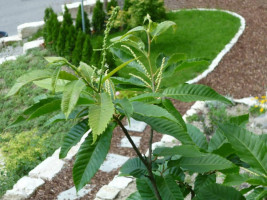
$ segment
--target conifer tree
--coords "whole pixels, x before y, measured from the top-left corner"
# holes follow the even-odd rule
[[[124,3],[123,9],[124,11],[128,11],[128,10],[131,6],[131,2],[130,1],[132,0],[125,0]]]
[[[65,9],[63,16],[63,26],[69,26],[73,25],[73,23],[71,15],[69,11],[69,10],[65,4],[64,11]]]
[[[79,31],[76,41],[74,50],[72,54],[72,62],[74,65],[78,65],[81,60],[82,56],[83,46],[85,35],[82,31]]]
[[[75,28],[74,27],[74,26],[70,26],[69,28],[68,26],[68,32],[65,45],[64,54],[66,58],[70,61],[71,61],[72,55],[72,53],[75,47],[75,45],[77,34],[76,36],[77,32]]]
[[[112,7],[114,8],[119,5],[118,4],[117,0],[110,0],[107,5],[107,12],[111,11]]]
[[[101,51],[93,51],[93,55],[91,59],[91,64],[96,65],[94,66],[99,67],[101,62]],[[103,36],[99,36],[93,39],[97,40],[96,41],[93,49],[101,49],[103,44]]]
[[[50,44],[52,40],[53,24],[52,16],[54,13],[53,9],[51,8],[47,8],[45,11],[44,21],[45,23],[43,31],[43,35],[45,42],[46,46],[50,46],[48,45]]]
[[[51,17],[52,23],[52,43],[51,45],[54,50],[56,50],[57,42],[58,37],[60,28],[60,23],[57,18],[57,16],[54,12]]]
[[[97,0],[96,3],[95,8],[94,6],[92,21],[93,28],[96,33],[101,33],[103,31],[105,22],[105,12],[103,10],[103,3],[100,2],[100,0]]]
[[[92,55],[93,53],[93,49],[91,44],[90,37],[89,35],[86,35],[86,37],[83,47],[82,55],[82,59],[81,60],[86,63],[89,64],[90,64]]]
[[[75,24],[76,28],[77,31],[82,30],[82,19],[81,10],[81,6],[80,4],[78,11]],[[85,31],[87,34],[91,34],[91,26],[90,21],[88,17],[88,15],[85,11],[84,13],[85,25]]]

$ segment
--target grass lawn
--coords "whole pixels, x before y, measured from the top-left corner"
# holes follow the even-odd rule
[[[183,53],[187,54],[188,58],[203,58],[207,59],[211,62],[218,54],[231,40],[235,35],[239,29],[240,25],[240,19],[224,12],[218,11],[208,11],[186,10],[175,12],[171,12],[167,14],[168,20],[174,21],[177,25],[177,29],[175,33],[170,29],[169,31],[158,38],[151,46],[152,52],[151,56],[152,62],[156,60],[158,54],[163,53],[168,56],[169,56],[175,53]],[[180,76],[181,70],[177,76],[176,84],[182,83],[194,78],[200,73],[207,69],[208,65],[200,65],[193,69],[187,69],[183,70],[183,76]],[[111,38],[119,35],[118,33],[109,35]],[[127,73],[126,69],[123,73]]]

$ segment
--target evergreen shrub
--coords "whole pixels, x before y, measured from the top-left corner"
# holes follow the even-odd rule
[[[105,23],[105,12],[103,10],[103,3],[100,2],[100,0],[97,0],[96,3],[96,4],[93,11],[92,23],[93,29],[95,33],[99,33],[103,32]]]
[[[76,28],[77,31],[82,30],[83,30],[82,27],[82,18],[81,11],[81,7],[80,5],[78,11],[75,24]],[[84,13],[85,25],[85,31],[87,34],[91,34],[91,26],[90,21],[88,17],[88,15],[85,11]]]

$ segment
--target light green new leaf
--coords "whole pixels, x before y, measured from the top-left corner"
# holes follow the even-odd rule
[[[157,37],[162,34],[166,31],[171,27],[172,27],[174,31],[177,27],[176,23],[175,23],[171,21],[165,21],[160,23],[159,23],[155,29],[151,32],[152,37],[152,41]]]
[[[215,170],[221,170],[231,168],[234,166],[231,162],[224,158],[218,155],[212,154],[207,154],[197,157],[185,157],[180,160],[179,165],[183,168],[193,172],[203,173]]]
[[[186,124],[188,133],[191,137],[195,144],[200,148],[204,150],[207,150],[208,148],[208,144],[205,136],[204,133],[203,133],[196,127],[190,124]]]
[[[191,145],[183,145],[179,146],[176,146],[171,148],[169,147],[160,147],[156,148],[153,152],[153,155],[158,156],[169,156],[180,155],[186,157],[195,157],[200,156],[203,154],[195,147],[197,146]]]
[[[69,150],[80,141],[82,137],[89,129],[88,123],[88,119],[86,119],[78,123],[70,129],[70,131],[64,136],[63,143],[61,146],[60,155],[59,153],[59,158],[61,158],[61,159],[66,157]]]
[[[126,66],[130,63],[136,59],[132,59],[130,60],[126,62],[125,62],[119,66],[117,67],[109,73],[104,77],[102,83],[103,83],[113,75],[120,70]]]
[[[78,69],[83,77],[84,77],[87,82],[90,82],[91,80],[91,76],[93,75],[93,71],[94,71],[92,67],[85,63],[81,61],[80,63],[80,67],[79,65]]]
[[[46,89],[50,91],[52,91],[53,90],[52,85],[52,79],[50,78],[46,78],[46,79],[35,81],[32,82],[39,87]],[[68,80],[58,79],[55,86],[55,92],[60,92],[64,91],[65,85],[70,82]]]
[[[182,193],[179,187],[175,181],[172,177],[171,175],[167,175],[163,177],[156,176],[156,180],[157,184],[160,194],[161,198],[165,200],[165,199],[172,200],[184,200],[183,194]]]
[[[147,170],[145,165],[144,165],[140,159],[141,158],[131,158],[133,159],[129,159],[126,163],[124,163],[120,170],[121,174],[119,175],[126,176],[132,176],[138,178],[139,178],[147,174]]]
[[[234,188],[218,184],[209,184],[201,189],[197,195],[197,199],[200,200],[245,200],[245,199],[241,193],[235,189]]]
[[[109,41],[113,42],[117,42],[124,39],[126,37],[133,33],[142,31],[146,31],[144,27],[143,26],[140,26],[136,27],[128,31],[128,32],[121,36],[113,38]]]
[[[45,57],[45,60],[50,63],[60,62],[64,61],[62,62],[67,62],[67,60],[65,58],[61,57]]]
[[[69,115],[75,107],[79,98],[81,92],[85,86],[85,83],[82,81],[84,80],[78,79],[80,80],[76,80],[69,83],[65,86],[62,99],[61,106],[62,111],[65,115],[67,119]]]
[[[211,100],[215,100],[223,102],[229,104],[231,104],[231,101],[222,96],[209,87],[204,85],[185,84],[181,84],[176,87],[168,88],[167,88],[163,91],[163,95],[167,97],[173,98],[184,102],[202,101]]]
[[[114,113],[114,106],[111,97],[106,93],[101,93],[99,98],[99,102],[96,104],[92,104],[89,108],[89,125],[91,128],[93,132],[93,135],[94,141],[96,140],[97,136],[101,134],[106,128],[112,117]]]
[[[227,138],[232,147],[236,152],[236,153],[240,158],[243,161],[249,164],[251,167],[264,174],[267,175],[267,148],[266,143],[261,140],[258,136],[248,131],[244,128],[239,127],[238,125],[230,124],[226,124],[222,125],[218,125],[220,129]]]
[[[194,185],[194,189],[195,193],[197,193],[202,190],[202,188],[210,184],[216,183],[216,174],[212,174],[208,175],[205,174],[201,175],[203,174],[198,174],[195,181]]]
[[[142,200],[142,199],[138,191],[133,193],[125,200]]]
[[[148,178],[144,177],[143,178],[139,178],[136,180],[137,188],[142,200],[157,200],[157,198],[154,192],[154,190],[150,180]]]
[[[30,72],[23,75],[18,78],[15,83],[10,90],[6,96],[7,97],[11,96],[17,93],[20,89],[20,88],[29,83],[33,81],[42,79],[49,78],[51,75],[52,74],[51,71],[47,70],[37,70]]]
[[[59,76],[58,78],[61,79],[66,80],[70,80],[70,81],[74,80],[78,80],[78,78],[74,75],[70,73],[63,70],[64,71],[60,71]]]
[[[136,101],[149,102],[153,102],[157,100],[157,99],[162,97],[164,96],[160,93],[143,93],[145,94],[141,94],[137,96],[133,97],[128,100],[132,101]]]
[[[52,74],[51,79],[51,83],[52,93],[54,94],[56,90],[56,85],[57,87],[56,83],[57,85],[57,81],[59,77],[59,76],[62,66],[58,66],[60,67],[56,67],[56,68]]]
[[[73,169],[73,178],[76,189],[78,191],[84,187],[85,185],[89,183],[92,178],[99,169],[101,165],[104,161],[108,153],[110,146],[113,131],[117,124],[113,123],[108,126],[108,127],[105,131],[97,140],[93,145],[93,135],[91,134],[90,133],[81,146],[76,156],[76,158]]]

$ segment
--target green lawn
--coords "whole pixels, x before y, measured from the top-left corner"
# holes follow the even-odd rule
[[[218,54],[231,40],[235,35],[239,29],[240,25],[240,19],[224,12],[218,11],[210,11],[184,10],[182,11],[168,13],[168,20],[174,21],[177,25],[177,29],[175,33],[171,29],[156,40],[156,43],[152,43],[151,50],[152,48],[152,55],[151,53],[152,62],[156,60],[158,54],[163,53],[168,56],[169,56],[175,53],[183,53],[187,54],[188,58],[202,58],[207,59],[211,62]],[[180,83],[185,82],[195,77],[206,69],[209,64],[208,64],[198,66],[192,70],[193,69],[187,69],[183,70],[183,76],[180,76],[181,70],[177,76],[177,84]],[[118,33],[110,35],[110,37],[118,36]],[[123,73],[128,72],[125,69]]]

